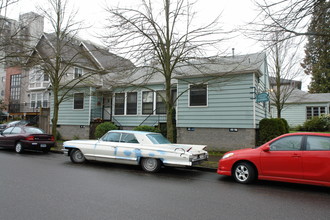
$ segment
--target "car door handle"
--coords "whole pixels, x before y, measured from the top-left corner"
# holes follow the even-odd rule
[[[297,154],[293,154],[292,157],[297,157],[295,158],[301,157],[301,155]]]

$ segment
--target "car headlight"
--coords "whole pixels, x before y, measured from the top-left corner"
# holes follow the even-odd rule
[[[234,155],[234,153],[229,153],[227,154],[226,154],[221,158],[224,159],[228,158]]]

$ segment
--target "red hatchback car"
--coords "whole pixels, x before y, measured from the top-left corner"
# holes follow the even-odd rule
[[[330,187],[330,134],[320,133],[292,133],[280,136],[270,141],[259,147],[232,151],[226,153],[219,162],[217,173],[222,175],[233,176],[236,181],[240,183],[249,183],[257,179],[298,183],[309,184],[326,186]]]

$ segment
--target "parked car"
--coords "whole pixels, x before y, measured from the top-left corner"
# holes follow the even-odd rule
[[[0,132],[4,131],[7,127],[7,124],[0,124]]]
[[[292,133],[280,136],[270,141],[259,147],[252,149],[246,149],[231,151],[226,153],[219,162],[217,173],[223,175],[232,176],[238,183],[250,183],[256,179],[288,182],[328,186],[330,186],[330,134],[320,133]]]
[[[49,152],[50,148],[54,146],[55,142],[54,138],[51,134],[46,134],[43,130],[35,127],[25,126],[16,126],[7,128],[2,132],[0,132],[0,147],[4,147],[14,149],[18,153],[22,153],[26,149],[36,150],[40,150],[44,152]]]
[[[25,120],[20,120],[16,121],[12,121],[7,123],[1,124],[0,125],[0,132],[5,130],[5,129],[9,127],[20,126],[30,126],[34,125],[30,122]]]
[[[192,165],[208,159],[208,153],[205,151],[206,145],[195,145],[173,144],[168,141],[165,137],[158,133],[137,131],[117,130],[107,132],[103,137],[98,140],[77,140],[67,141],[63,143],[65,155],[68,155],[73,163],[82,163],[86,160],[92,160],[110,162],[126,164],[139,165],[147,172],[158,172],[162,165],[167,166],[192,166]]]

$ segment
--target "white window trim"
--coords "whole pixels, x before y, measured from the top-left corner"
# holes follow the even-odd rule
[[[189,108],[204,108],[208,107],[208,101],[209,95],[208,93],[209,87],[208,83],[200,83],[196,84],[188,84],[188,103],[187,103]],[[190,87],[193,85],[197,85],[199,84],[203,84],[207,86],[206,91],[206,105],[204,106],[191,106],[190,103]]]
[[[75,92],[77,93],[73,93],[73,97],[72,110],[77,111],[85,110],[85,93],[83,92]],[[79,94],[82,93],[83,95],[83,108],[81,109],[76,109],[74,108],[75,94]]]
[[[156,115],[156,95],[157,95],[156,91],[144,90],[142,91],[141,92],[141,112],[140,112],[142,116],[155,115]],[[143,92],[152,92],[153,94],[153,103],[152,114],[148,113],[150,114],[143,114]]]
[[[43,106],[44,101],[48,101],[47,102],[50,106],[50,99],[49,95],[47,99],[44,98],[48,96],[45,96],[45,93],[41,92],[33,92],[28,95],[30,95],[29,100],[30,98],[30,108],[40,108],[38,107],[37,106],[37,95],[40,94],[41,94],[41,108],[45,108]],[[32,97],[33,93],[35,96],[35,100],[34,99],[33,101],[35,101],[35,106],[36,107],[32,107],[32,101]],[[49,105],[48,107],[50,107]]]
[[[139,92],[131,91],[129,92],[115,92],[113,98],[113,110],[114,116],[137,116],[138,114],[138,98]],[[127,114],[127,99],[128,93],[137,93],[137,97],[136,110],[136,114]],[[120,115],[115,114],[115,98],[116,94],[121,94],[124,93],[124,114],[118,114]]]
[[[75,79],[79,78],[84,75],[84,73],[83,68],[79,67],[74,67],[73,70],[73,79]],[[75,74],[76,70],[75,72],[76,69],[81,70],[81,75],[78,77],[75,76]]]

